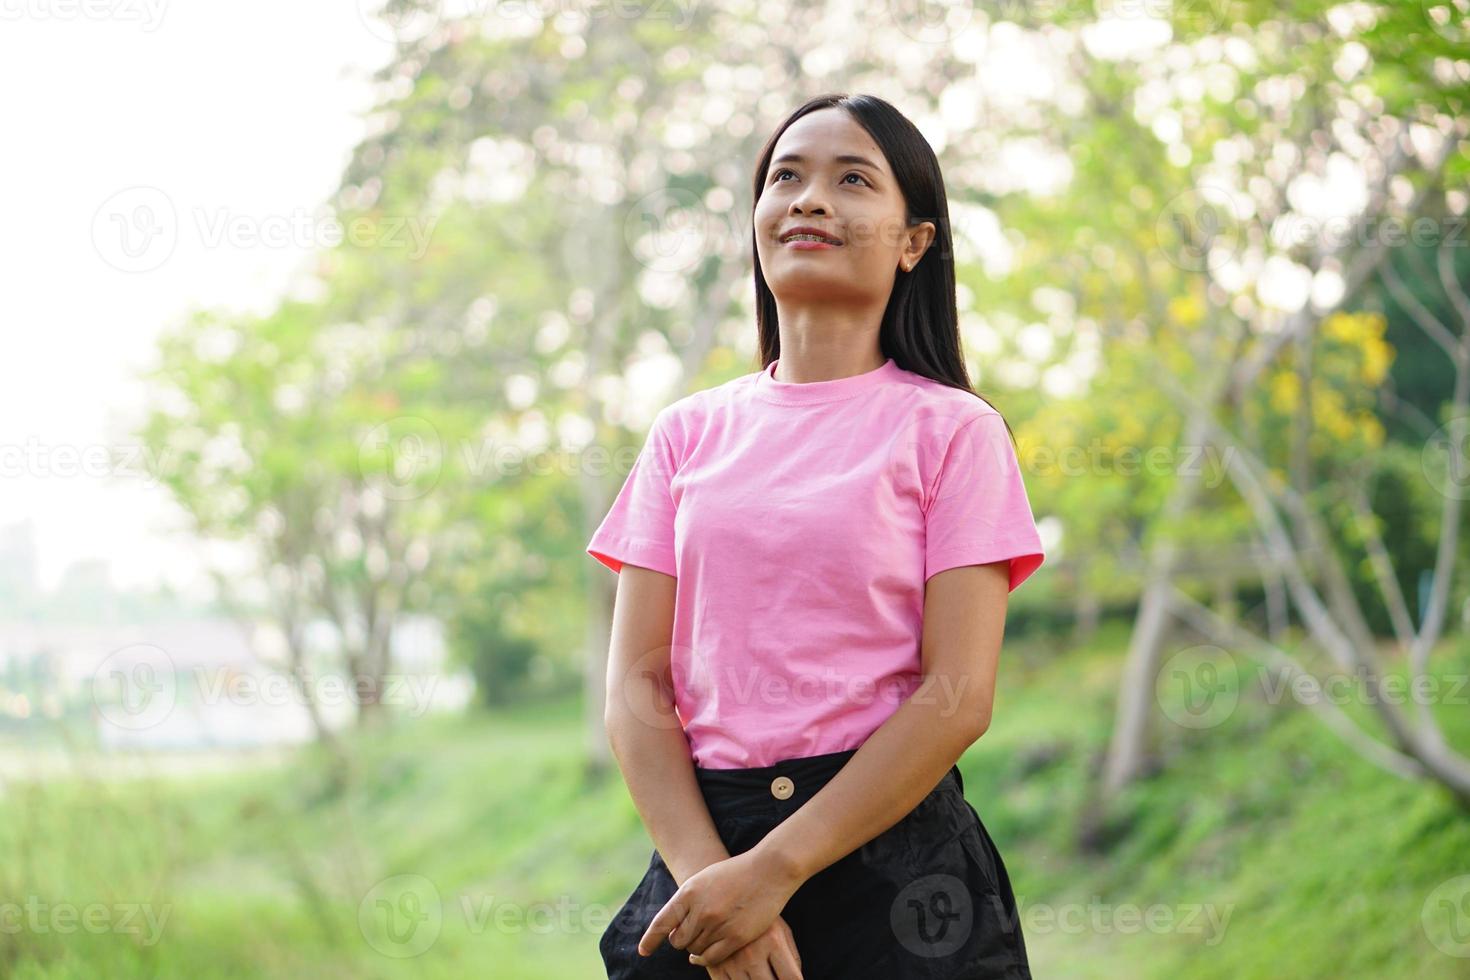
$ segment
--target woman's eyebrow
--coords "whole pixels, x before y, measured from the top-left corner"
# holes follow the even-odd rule
[[[834,160],[839,163],[856,164],[866,166],[876,171],[881,171],[880,167],[868,159],[859,155],[846,154],[834,156]],[[787,162],[806,163],[807,159],[803,155],[792,153],[786,153],[772,161],[773,165]]]

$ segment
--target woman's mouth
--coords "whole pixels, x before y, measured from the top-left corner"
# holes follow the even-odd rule
[[[780,237],[780,243],[789,248],[799,250],[831,249],[842,246],[841,240],[807,228],[786,233]]]

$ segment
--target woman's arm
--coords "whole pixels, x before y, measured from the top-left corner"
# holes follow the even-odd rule
[[[674,711],[669,671],[676,579],[668,574],[625,563],[618,574],[609,657],[604,721],[609,743],[645,827],[677,884],[710,865],[730,857],[710,815],[696,780],[690,746]]]
[[[919,689],[865,741],[844,767],[821,790],[752,849],[793,880],[800,883],[889,829],[916,807],[933,790],[966,749],[986,731],[990,722],[1009,588],[1008,560],[982,565],[961,566],[934,574],[926,584],[921,651],[925,679]]]

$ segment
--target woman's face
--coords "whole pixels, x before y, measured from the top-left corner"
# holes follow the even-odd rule
[[[762,272],[773,294],[786,303],[828,300],[886,305],[896,275],[907,275],[903,267],[912,268],[932,240],[936,226],[930,221],[906,228],[904,198],[887,161],[872,137],[844,110],[831,108],[808,113],[788,127],[775,145],[754,212],[755,241]],[[810,227],[840,243],[827,245],[782,240],[800,226]]]

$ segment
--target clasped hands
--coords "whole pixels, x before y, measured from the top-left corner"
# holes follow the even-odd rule
[[[733,955],[752,961],[741,966],[753,976],[800,980],[799,961],[791,933],[779,914],[802,883],[801,876],[777,862],[758,847],[710,865],[687,878],[651,921],[638,946],[639,955],[650,955],[665,938],[676,948],[690,950],[690,964],[708,967],[715,977],[722,973],[716,968]]]

